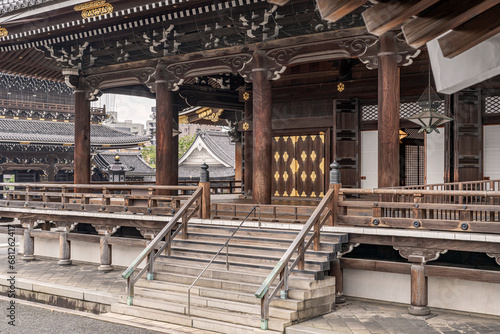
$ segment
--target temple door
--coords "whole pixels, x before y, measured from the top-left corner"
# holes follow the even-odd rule
[[[273,144],[273,153],[274,161],[272,175],[273,173],[273,192],[274,196],[290,197],[323,197],[325,190],[325,170],[327,170],[325,163],[325,135],[322,133],[311,135],[289,136],[274,137]]]
[[[360,119],[359,104],[357,100],[334,100],[334,117],[332,155],[334,159],[340,164],[341,170],[341,178],[342,186],[348,188],[359,188],[361,176],[360,173]]]
[[[483,156],[483,139],[482,110],[481,95],[480,91],[472,90],[470,91],[462,91],[455,94],[453,103],[454,107],[454,182],[461,182],[482,180],[483,174],[482,162]]]

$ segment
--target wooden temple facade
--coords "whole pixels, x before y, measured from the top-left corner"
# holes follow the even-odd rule
[[[170,243],[177,234],[188,239],[188,222],[197,213],[205,220],[212,216],[207,176],[200,178],[200,186],[187,189],[195,193],[190,197],[160,197],[182,190],[178,185],[177,140],[174,136],[180,113],[186,106],[217,109],[217,121],[228,123],[242,141],[236,161],[240,161],[244,191],[268,221],[304,222],[304,227],[254,296],[261,298],[261,328],[268,329],[270,303],[280,290],[283,299],[287,299],[289,270],[309,271],[305,250],[321,252],[322,227],[333,233],[349,233],[349,242],[336,239],[342,246],[314,276],[315,280],[326,272],[336,277],[335,295],[341,300],[344,281],[347,294],[376,298],[376,292],[348,287],[348,279],[370,285],[369,271],[380,273],[380,284],[395,282],[396,286],[408,287],[412,314],[429,314],[429,304],[450,308],[454,301],[428,301],[428,282],[434,278],[439,289],[456,277],[482,284],[478,290],[485,295],[498,290],[500,260],[498,186],[497,148],[487,143],[500,136],[500,79],[496,76],[451,95],[439,94],[440,108],[436,112],[454,119],[429,135],[407,119],[422,111],[416,101],[429,86],[434,86],[426,43],[437,38],[445,57],[456,57],[498,33],[498,21],[486,19],[499,11],[498,1],[464,1],[430,0],[377,2],[346,0],[332,1],[320,0],[155,1],[111,0],[85,2],[45,1],[29,10],[12,8],[0,20],[4,35],[0,40],[0,71],[64,82],[74,90],[75,118],[75,183],[86,193],[90,183],[90,102],[107,91],[156,98],[156,187],[148,187],[148,195],[134,195],[135,187],[130,186],[122,204],[112,205],[108,189],[97,189],[102,202],[94,203],[91,194],[82,196],[81,203],[69,203],[64,192],[50,205],[95,210],[103,214],[132,210],[150,215],[172,212],[173,218],[161,229],[151,221],[142,224],[142,234],[153,240],[124,274],[128,285],[127,303],[132,304],[135,283],[145,271],[153,279],[155,261],[164,250],[170,255]],[[313,199],[318,206],[314,211],[296,205],[272,206],[273,198],[293,200]],[[117,229],[98,225],[105,262],[109,266],[108,239]],[[254,206],[232,204],[233,217],[244,217],[243,208],[257,219]],[[477,308],[472,311],[500,315],[499,304],[488,310]],[[132,274],[147,257],[147,266],[136,278]],[[331,305],[320,305],[313,314],[324,313]],[[385,300],[402,301],[400,295]],[[44,193],[43,205],[51,202]],[[169,200],[169,208],[158,204]],[[195,120],[212,122],[210,117]],[[436,185],[425,185],[431,178]]]

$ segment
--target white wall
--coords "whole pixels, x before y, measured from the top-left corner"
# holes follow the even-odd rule
[[[430,134],[426,134],[426,148],[426,184],[444,183],[444,168],[445,158],[444,160],[445,142],[444,129],[440,128],[440,133],[433,132]]]
[[[484,166],[483,173],[485,177],[490,177],[491,181],[492,180],[500,179],[500,125],[494,125],[490,126],[484,126]]]
[[[361,131],[361,176],[366,178],[365,180],[361,179],[361,188],[366,189],[378,188],[378,131]]]
[[[473,282],[464,280],[429,277],[428,281],[429,287],[428,294],[429,306],[434,307],[467,312],[480,313],[492,315],[500,315],[500,284]],[[376,272],[372,271],[352,270],[344,269],[344,295],[349,296],[408,304],[410,304],[410,275]]]

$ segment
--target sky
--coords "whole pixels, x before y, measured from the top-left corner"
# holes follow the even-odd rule
[[[150,119],[151,111],[151,107],[156,105],[155,99],[129,96],[114,94],[103,94],[95,104],[97,106],[106,105],[106,109],[110,111],[116,110],[118,115],[118,121],[132,120],[135,123],[140,123],[145,124],[148,119]]]

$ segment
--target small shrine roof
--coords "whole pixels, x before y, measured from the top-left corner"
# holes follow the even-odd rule
[[[101,171],[102,170],[109,168],[110,164],[115,163],[115,156],[120,156],[120,162],[128,169],[133,166],[133,171],[127,171],[127,175],[155,175],[156,172],[154,168],[149,165],[142,157],[140,153],[136,152],[117,152],[106,151],[98,153],[95,157],[94,161]]]

